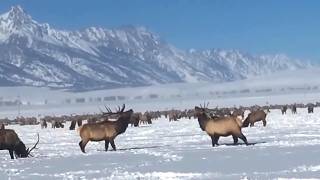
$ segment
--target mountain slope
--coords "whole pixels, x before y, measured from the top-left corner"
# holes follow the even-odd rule
[[[1,86],[16,85],[43,86],[81,90],[87,90],[105,88],[127,87],[178,82],[191,82],[206,81],[219,82],[236,80],[258,75],[284,70],[306,68],[310,65],[301,61],[291,59],[283,55],[274,55],[254,56],[234,50],[223,50],[215,49],[203,51],[192,50],[188,51],[180,50],[167,43],[159,37],[142,27],[126,26],[115,29],[108,29],[92,27],[77,31],[56,30],[47,24],[38,23],[19,6],[15,6],[8,12],[0,15],[0,70],[1,74],[0,81]]]

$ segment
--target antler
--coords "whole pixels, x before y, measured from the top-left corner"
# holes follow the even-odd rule
[[[39,133],[37,133],[38,140],[37,141],[33,147],[29,150],[29,149],[28,147],[27,151],[28,157],[33,149],[34,150],[39,142]]]
[[[122,108],[120,112],[123,112],[125,108],[125,103],[124,105],[123,103]]]
[[[105,107],[107,111],[107,113],[112,113],[111,109],[109,107],[105,106]]]
[[[209,104],[209,101],[206,105],[205,101],[203,104],[203,107],[201,103],[200,106],[200,107],[206,109],[204,108],[208,108]]]
[[[105,106],[105,107],[107,111],[108,112],[103,112],[103,115],[107,115],[118,114],[123,112],[125,108],[125,104],[123,104],[122,107],[118,106],[117,105],[118,109],[116,109],[116,112],[111,112],[113,111],[109,108]]]
[[[124,103],[120,109],[120,106],[116,106],[119,108],[117,109],[116,110],[117,113],[122,113],[123,112],[125,108],[125,104]]]

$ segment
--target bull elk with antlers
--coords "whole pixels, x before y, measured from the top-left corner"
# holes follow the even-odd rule
[[[240,119],[236,117],[228,116],[230,117],[218,117],[214,119],[212,119],[206,110],[208,108],[202,107],[197,107],[196,105],[195,110],[195,114],[198,118],[198,121],[201,129],[204,131],[211,137],[212,141],[212,146],[219,145],[218,142],[220,136],[228,136],[232,135],[234,142],[234,144],[238,143],[238,138],[239,138],[244,141],[245,144],[248,145],[247,139],[246,138],[243,134],[241,130],[241,126],[242,124]]]
[[[39,133],[38,135],[38,139],[35,145],[29,150],[29,147],[27,150],[25,144],[22,142],[14,130],[10,129],[1,129],[0,132],[0,150],[8,150],[10,155],[11,159],[14,159],[14,153],[16,158],[24,158],[30,156],[31,156],[31,151],[36,148],[36,147],[39,142]]]
[[[107,152],[109,144],[110,143],[114,151],[115,149],[116,151],[116,145],[115,147],[114,139],[120,134],[124,133],[126,130],[130,121],[131,115],[133,114],[133,110],[131,109],[127,111],[124,111],[125,107],[125,105],[123,105],[121,109],[119,108],[117,112],[113,112],[108,108],[106,108],[108,112],[103,113],[103,117],[113,116],[117,116],[117,120],[115,121],[104,120],[104,121],[92,124],[86,124],[80,127],[79,130],[81,140],[79,143],[80,148],[83,153],[85,153],[85,148],[86,144],[90,141],[105,141],[105,149]]]

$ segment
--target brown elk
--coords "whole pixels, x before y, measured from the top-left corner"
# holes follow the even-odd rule
[[[188,119],[191,119],[191,117],[194,117],[194,110],[193,109],[189,109],[187,112],[187,115]]]
[[[42,130],[43,128],[47,128],[47,123],[46,119],[42,119],[41,118],[40,123]]]
[[[107,113],[103,113],[103,116],[114,115],[118,115],[117,121],[113,121],[105,120],[104,121],[92,124],[86,124],[80,127],[79,130],[81,140],[79,143],[80,148],[83,153],[85,153],[85,148],[86,144],[90,141],[100,141],[104,140],[105,142],[105,149],[107,152],[109,144],[110,143],[114,151],[115,149],[116,151],[116,145],[115,147],[114,139],[120,134],[124,133],[126,130],[130,121],[130,118],[133,113],[132,109],[129,110],[124,112],[125,106],[126,105],[123,105],[121,110],[120,111],[120,106],[118,111],[114,113],[109,109]]]
[[[172,110],[169,114],[169,122],[174,121],[179,121],[177,120],[181,118],[181,112],[180,112],[176,110]]]
[[[29,150],[29,147],[27,150],[25,144],[21,141],[15,131],[11,129],[1,129],[0,132],[0,150],[8,150],[10,155],[11,159],[14,159],[14,153],[17,159],[18,158],[24,158],[29,156],[32,150],[36,148],[36,147],[39,142],[39,133],[38,135],[38,139],[35,145]]]
[[[150,113],[148,112],[143,113],[145,114],[139,113],[139,118],[140,122],[138,123],[143,124],[152,124],[152,117]]]
[[[51,122],[52,126],[52,128],[56,129],[54,128],[64,128],[64,125],[62,121],[57,119],[56,120],[52,120]]]
[[[212,142],[212,146],[219,145],[218,142],[220,136],[228,136],[232,135],[234,141],[234,145],[238,143],[238,138],[240,138],[247,146],[248,144],[246,137],[243,134],[241,130],[241,120],[238,118],[230,116],[228,117],[220,117],[212,120],[208,114],[207,115],[206,108],[201,108],[196,106],[195,109],[195,114],[198,118],[198,121],[201,129],[207,133],[211,138]]]
[[[310,104],[307,105],[307,109],[308,113],[313,113],[314,109],[314,105],[310,103]]]
[[[286,105],[281,108],[282,115],[286,114],[286,113],[288,106]]]
[[[76,120],[72,120],[70,125],[69,130],[75,130],[75,128],[77,121]]]
[[[77,118],[77,123],[78,127],[82,126],[82,119],[80,117],[78,120]]]
[[[91,117],[88,115],[75,115],[77,116],[65,117],[68,118],[71,120],[71,124],[70,125],[69,130],[75,130],[76,125],[78,125],[78,127],[82,126],[82,121],[86,119],[88,119]]]
[[[131,115],[130,122],[131,126],[138,127],[139,126],[140,114],[141,113],[134,113]]]
[[[263,122],[263,126],[266,126],[266,116],[267,114],[262,110],[256,110],[258,111],[254,111],[248,114],[247,118],[243,121],[243,123],[242,127],[248,127],[250,123],[250,128],[252,125],[253,127],[255,122],[261,121]]]
[[[294,104],[291,109],[292,113],[292,114],[296,114],[297,112],[297,108],[296,104]]]

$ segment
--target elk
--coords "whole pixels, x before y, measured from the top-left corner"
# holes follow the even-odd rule
[[[255,122],[261,121],[263,122],[263,126],[266,126],[266,117],[267,113],[262,110],[256,110],[258,111],[254,111],[248,114],[247,118],[243,121],[243,123],[242,127],[248,127],[250,123],[250,128],[252,125],[253,127]]]
[[[287,105],[283,106],[281,109],[282,115],[286,114],[287,108],[288,108]]]
[[[82,119],[80,117],[77,121],[77,123],[78,127],[82,126]]]
[[[85,153],[85,148],[86,144],[90,141],[105,141],[105,149],[107,152],[109,144],[110,143],[114,151],[116,151],[116,147],[114,141],[115,138],[120,134],[124,133],[126,130],[130,121],[131,115],[133,114],[133,110],[131,109],[127,111],[124,112],[125,106],[126,105],[123,105],[121,110],[119,106],[119,110],[117,112],[113,112],[109,109],[106,110],[109,112],[103,113],[104,118],[110,115],[118,115],[117,121],[113,121],[105,120],[104,121],[92,124],[85,124],[78,129],[80,134],[81,140],[79,143],[80,148],[83,153]]]
[[[68,117],[66,118],[70,118],[71,122],[69,129],[70,130],[75,130],[76,125],[78,125],[78,127],[82,126],[82,121],[87,118],[89,118],[89,115],[84,115],[80,116],[82,115],[79,115],[75,116]]]
[[[77,121],[76,120],[72,120],[70,125],[69,130],[75,130],[75,128]]]
[[[43,119],[40,121],[41,129],[46,128],[47,128],[47,124],[46,119]]]
[[[212,146],[219,145],[218,142],[220,136],[232,136],[234,141],[234,145],[238,143],[238,138],[240,138],[247,146],[248,144],[246,137],[243,134],[241,130],[241,121],[239,118],[230,116],[228,117],[219,117],[215,119],[211,119],[209,115],[207,113],[205,108],[195,106],[195,114],[198,118],[198,121],[201,129],[207,133],[211,138],[212,142]]]
[[[131,126],[138,127],[139,125],[140,113],[134,113],[131,115],[130,122]]]
[[[294,104],[291,109],[292,113],[292,114],[296,114],[297,112],[297,108],[296,104]]]
[[[143,124],[152,124],[152,118],[149,112],[145,112],[144,114],[140,113],[139,114],[139,118],[140,122],[138,123]]]
[[[38,135],[38,139],[34,146],[29,150],[29,147],[27,150],[25,144],[22,142],[14,130],[10,129],[1,129],[0,132],[0,150],[8,150],[10,155],[11,159],[14,159],[14,153],[17,159],[18,158],[25,158],[31,156],[31,151],[36,148],[36,147],[39,142],[39,133]]]
[[[314,108],[313,104],[308,104],[307,107],[308,113],[313,113],[314,109]]]
[[[58,128],[64,128],[64,123],[63,125],[62,121],[58,120],[54,120],[50,123],[52,123],[52,128],[55,128],[53,129]]]
[[[187,115],[188,119],[191,119],[191,117],[194,117],[194,110],[191,109],[187,111]]]
[[[172,110],[169,114],[169,122],[174,121],[179,121],[177,120],[181,118],[181,113],[176,110]]]

